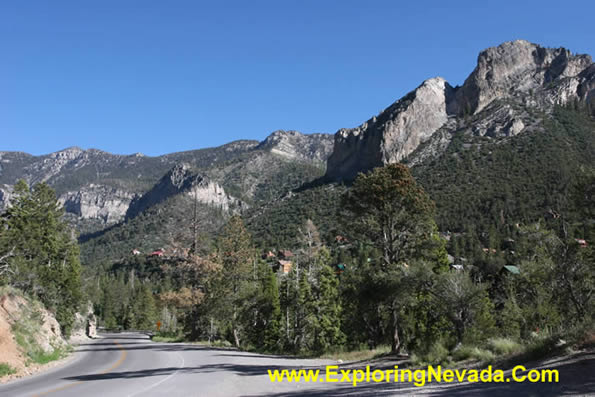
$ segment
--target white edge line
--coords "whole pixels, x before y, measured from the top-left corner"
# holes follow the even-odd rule
[[[177,374],[180,370],[180,369],[184,368],[185,362],[185,361],[182,355],[178,352],[177,351],[177,355],[182,359],[181,367],[177,370],[165,378],[153,384],[146,388],[136,392],[132,394],[129,394],[128,397],[132,397],[145,392],[155,387],[168,380]]]

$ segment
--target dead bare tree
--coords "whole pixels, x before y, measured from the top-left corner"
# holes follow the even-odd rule
[[[9,252],[1,256],[0,257],[0,276],[4,275],[4,273],[13,273],[12,269],[10,268],[10,264],[7,259],[15,255],[14,254],[15,247],[13,247]]]

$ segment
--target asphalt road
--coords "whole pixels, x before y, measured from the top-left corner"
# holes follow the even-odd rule
[[[486,395],[494,396],[509,395],[588,395],[595,392],[595,369],[593,357],[579,357],[566,363],[562,361],[555,364],[560,368],[561,383],[555,384],[539,384],[529,383],[430,385],[419,388],[409,383],[389,383],[361,384],[356,387],[346,384],[330,383],[271,383],[267,373],[268,369],[322,368],[326,364],[337,364],[331,361],[277,357],[231,350],[211,348],[199,345],[153,343],[146,335],[130,333],[117,334],[104,334],[101,338],[79,346],[71,360],[63,366],[35,376],[11,382],[0,386],[0,397],[33,396],[209,396],[296,396],[300,395],[321,396],[335,395],[344,396],[371,395],[430,395],[434,396],[461,395],[465,396]]]

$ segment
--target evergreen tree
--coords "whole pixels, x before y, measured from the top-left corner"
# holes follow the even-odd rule
[[[334,347],[336,348],[344,343],[344,335],[341,329],[341,303],[338,288],[338,279],[332,270],[330,261],[331,259],[329,250],[324,246],[319,252],[317,256],[318,266],[316,300],[316,327],[313,344],[313,349],[315,352],[322,353]]]
[[[74,315],[82,299],[80,279],[81,268],[79,258],[79,250],[74,234],[62,219],[63,211],[57,200],[55,193],[46,183],[40,183],[30,189],[24,181],[19,181],[15,186],[11,206],[2,216],[2,232],[0,236],[0,250],[7,251],[12,255],[7,259],[10,272],[4,272],[5,282],[38,297],[49,310],[53,311],[65,334],[69,333],[74,320]]]
[[[316,305],[310,282],[306,271],[302,270],[297,275],[298,280],[297,303],[293,325],[294,329],[294,339],[293,344],[295,347],[296,351],[305,352],[311,351],[311,344],[314,339],[314,335],[317,328],[317,319],[315,315],[316,309]]]
[[[221,313],[230,313],[230,328],[234,344],[239,348],[245,324],[240,321],[241,307],[247,303],[244,299],[246,291],[245,286],[250,280],[254,280],[255,266],[255,252],[250,235],[245,228],[240,216],[233,216],[226,225],[221,236],[218,241],[218,258],[222,266],[218,295],[219,309]]]
[[[145,330],[154,329],[157,316],[157,311],[153,294],[149,285],[145,283],[138,290],[134,306],[135,316],[135,328]]]
[[[437,229],[433,219],[434,205],[422,188],[418,186],[407,167],[401,164],[393,164],[383,167],[377,168],[366,174],[359,174],[355,181],[351,190],[344,196],[343,205],[347,213],[344,218],[353,221],[348,226],[355,239],[375,247],[380,254],[380,258],[369,276],[371,280],[372,294],[377,297],[377,310],[387,310],[391,339],[391,349],[395,354],[401,350],[400,319],[411,296],[409,292],[413,285],[410,267],[425,259],[434,261],[439,268],[436,243],[440,251],[444,251],[444,245],[435,237]],[[438,257],[445,258],[444,252]]]
[[[269,271],[269,274],[265,281],[264,298],[264,303],[261,309],[266,320],[263,343],[265,348],[270,351],[278,350],[281,338],[281,311],[279,293],[277,279],[273,272]]]

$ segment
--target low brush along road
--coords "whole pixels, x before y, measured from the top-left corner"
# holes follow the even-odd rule
[[[269,380],[268,369],[321,369],[320,378],[325,378],[324,365],[337,365],[334,361],[271,356],[183,343],[169,344],[151,342],[147,335],[136,333],[104,334],[99,338],[79,346],[74,353],[74,357],[64,365],[44,373],[0,386],[0,396],[61,396],[168,396],[254,396],[258,395],[291,396],[303,395],[318,396],[338,395],[343,396],[370,395],[471,395],[550,395],[573,394],[586,395],[595,391],[593,356],[576,358],[567,362],[563,360],[556,363],[560,371],[560,383],[552,384],[518,383],[429,384],[423,387],[416,387],[411,383],[361,383],[355,387],[347,383],[291,383],[287,382],[273,383]],[[348,368],[357,369],[365,366],[350,364]],[[375,363],[375,368],[382,368],[383,363]],[[385,363],[386,368],[392,368],[393,363]]]

